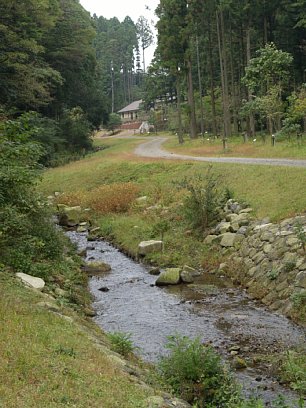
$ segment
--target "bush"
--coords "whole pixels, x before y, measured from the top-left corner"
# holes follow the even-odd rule
[[[92,148],[92,142],[90,138],[91,132],[90,125],[86,118],[86,115],[80,107],[75,107],[71,109],[64,111],[64,114],[59,123],[60,132],[59,133],[59,137],[65,141],[65,147],[72,151],[88,150]]]
[[[289,381],[292,388],[297,391],[300,397],[299,407],[304,407],[304,399],[306,395],[306,370],[305,372],[306,360],[305,353],[297,353],[293,351],[287,351],[287,358],[283,365],[282,369],[284,378]]]
[[[220,219],[220,215],[219,210],[225,199],[225,193],[219,189],[219,177],[212,173],[212,168],[209,167],[205,175],[199,174],[194,175],[192,178],[185,179],[180,185],[181,188],[185,188],[189,193],[185,199],[183,208],[185,217],[188,223],[194,228],[199,228],[204,230]]]
[[[108,333],[108,337],[111,343],[112,349],[113,350],[118,353],[124,356],[124,357],[128,357],[134,350],[135,349],[131,340],[131,334],[129,333],[115,332],[111,333]]]
[[[226,368],[222,363],[220,358],[211,347],[202,345],[199,338],[192,340],[186,337],[176,336],[170,336],[168,344],[166,346],[170,351],[169,355],[161,358],[159,365],[160,372],[165,382],[171,386],[176,395],[186,400],[191,403],[196,403],[198,408],[238,406],[239,394],[238,388]]]
[[[114,134],[115,129],[119,127],[121,124],[122,123],[120,115],[115,113],[111,113],[109,116],[109,119],[107,125],[107,129],[110,130]]]

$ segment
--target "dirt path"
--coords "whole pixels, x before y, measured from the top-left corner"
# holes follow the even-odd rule
[[[184,155],[168,152],[161,147],[163,143],[168,139],[164,137],[156,137],[140,145],[136,148],[134,152],[137,156],[153,158],[159,158],[164,159],[196,161],[205,162],[224,163],[247,164],[260,165],[277,166],[300,167],[306,167],[306,160],[280,159],[255,158],[221,157],[203,157]]]

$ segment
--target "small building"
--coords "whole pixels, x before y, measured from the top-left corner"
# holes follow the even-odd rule
[[[140,106],[142,102],[142,100],[138,100],[133,102],[122,109],[118,111],[118,113],[121,117],[123,123],[131,122],[139,120],[138,119],[138,115],[140,110]]]

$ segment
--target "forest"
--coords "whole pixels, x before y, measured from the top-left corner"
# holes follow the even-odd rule
[[[148,68],[145,62],[145,51],[153,42],[153,28],[143,16],[135,23],[128,15],[121,23],[117,18],[107,19],[102,16],[91,15],[75,0],[4,1],[0,0],[0,59],[0,106],[2,118],[18,118],[21,114],[32,112],[28,118],[32,126],[39,128],[34,137],[44,146],[45,152],[40,160],[44,165],[53,166],[64,162],[69,157],[83,153],[91,148],[91,131],[109,123],[110,115],[135,100],[144,99],[143,107],[150,113],[150,120],[157,130],[169,130],[177,132],[182,143],[184,133],[194,138],[207,132],[226,139],[232,135],[243,134],[245,138],[255,138],[257,132],[283,137],[300,136],[306,127],[305,76],[306,31],[305,0],[288,1],[244,0],[161,0],[156,10],[158,35],[155,57]]]
[[[157,100],[162,101],[163,111],[174,97],[177,101],[177,113],[173,124],[171,108],[170,116],[166,117],[168,128],[177,129],[182,142],[182,133],[189,133],[191,138],[208,131],[214,135],[221,135],[225,138],[242,133],[247,137],[255,137],[257,131],[280,136],[299,135],[306,127],[305,112],[305,53],[306,49],[305,34],[306,23],[305,14],[306,4],[304,0],[290,1],[241,0],[237,1],[195,0],[161,0],[156,12],[159,19],[157,23],[158,35],[158,44],[154,61],[147,74],[146,100],[148,104]],[[165,115],[161,114],[155,118],[162,125]]]
[[[127,16],[122,23],[115,17],[109,20],[102,17],[92,16],[82,7],[78,0],[47,0],[9,1],[0,0],[0,103],[1,119],[15,119],[27,113],[26,122],[32,127],[38,129],[33,137],[44,146],[44,153],[40,160],[45,166],[54,166],[91,148],[90,136],[93,130],[108,122],[109,113],[115,112],[134,99],[140,98],[140,50],[147,47],[144,37],[147,22],[140,19],[136,24]]]

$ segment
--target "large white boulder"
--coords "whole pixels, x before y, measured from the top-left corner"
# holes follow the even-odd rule
[[[163,247],[163,241],[150,240],[150,241],[141,241],[138,247],[138,251],[139,255],[143,255],[143,256],[148,254],[151,253],[162,251]]]
[[[43,289],[45,285],[45,281],[43,279],[36,277],[23,273],[16,273],[16,276],[21,279],[24,284],[29,287],[34,289],[41,290]]]

